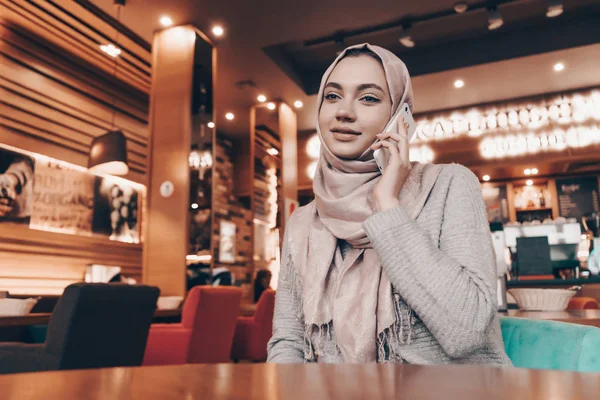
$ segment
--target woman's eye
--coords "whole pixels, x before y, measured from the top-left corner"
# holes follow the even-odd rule
[[[336,94],[334,93],[330,93],[325,96],[325,99],[329,100],[333,100],[341,98]]]
[[[373,96],[368,95],[361,98],[361,100],[368,102],[376,103],[381,101],[377,98]]]

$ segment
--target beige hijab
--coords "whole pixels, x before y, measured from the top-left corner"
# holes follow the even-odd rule
[[[314,181],[315,202],[301,210],[292,231],[288,232],[290,253],[302,282],[303,314],[309,337],[313,327],[326,331],[332,324],[335,334],[335,343],[345,362],[353,363],[376,362],[378,352],[382,347],[382,340],[397,323],[396,311],[391,284],[362,226],[363,222],[375,212],[370,201],[371,193],[381,176],[373,157],[373,152],[368,148],[357,160],[344,160],[337,157],[326,147],[317,123],[317,131],[321,141],[321,153]],[[413,99],[410,78],[405,64],[392,53],[380,47],[366,44],[349,47],[340,54],[323,76],[318,96],[317,113],[321,107],[325,85],[332,71],[349,49],[367,48],[379,56],[382,61],[392,102],[393,115],[405,101],[412,108]],[[437,176],[437,169],[429,171],[424,165],[414,164],[400,197],[401,206],[406,208],[412,218],[416,218]],[[343,258],[337,245],[337,239],[343,239],[353,246]],[[428,179],[422,179],[425,171]]]

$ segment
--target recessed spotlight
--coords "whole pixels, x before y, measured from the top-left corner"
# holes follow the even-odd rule
[[[224,30],[222,26],[217,25],[212,28],[212,30],[213,34],[218,37],[220,37],[224,34]]]
[[[275,103],[271,102],[267,104],[267,108],[270,110],[275,110],[276,106]]]
[[[116,58],[121,54],[121,50],[112,44],[107,44],[109,45],[101,45],[100,48],[101,50],[110,56],[114,58]]]
[[[191,203],[191,208],[194,209],[198,209],[199,205],[197,203],[193,203],[192,205]]]
[[[500,28],[503,24],[503,20],[499,10],[495,7],[488,9],[488,29],[490,30],[494,30]]]
[[[215,127],[215,126],[214,122],[208,122],[207,126],[209,127],[207,128],[211,128],[211,129]]]
[[[159,21],[162,26],[165,27],[171,27],[169,26],[173,25],[173,21],[170,17],[165,15],[166,16],[162,16]]]
[[[233,113],[229,112],[225,114],[225,116],[227,120],[231,120],[230,121],[234,119],[235,117]]]
[[[279,154],[279,151],[277,149],[273,148],[269,148],[267,151],[267,153],[273,156],[275,156]]]
[[[529,169],[525,169],[524,172],[525,175],[531,175],[532,172],[531,169],[527,168]]]
[[[262,94],[258,96],[257,99],[259,102],[264,103],[267,99],[268,98],[264,95]]]
[[[399,42],[404,46],[408,48],[412,48],[415,46],[415,42],[412,38],[410,31],[411,31],[410,26],[406,26],[401,33],[399,38]]]
[[[483,180],[487,182],[487,181],[491,181],[489,180],[491,179],[489,175],[484,175],[483,178]]]
[[[464,13],[468,8],[468,6],[466,2],[456,2],[453,7],[455,11],[456,12],[460,14]]]
[[[533,185],[533,181],[531,180],[527,180],[526,183],[527,186],[531,186]]]
[[[538,174],[538,172],[539,172],[537,168],[533,168],[532,170],[531,168],[531,173],[534,175]]]
[[[454,81],[454,87],[456,88],[460,88],[464,87],[465,83],[463,80],[459,79],[458,79]]]
[[[548,2],[549,4],[548,9],[546,15],[549,18],[557,17],[563,13],[563,4],[562,0],[549,0]]]
[[[303,106],[303,102],[299,100],[298,100],[294,102],[294,106],[297,108],[302,108]]]
[[[556,63],[553,68],[555,70],[553,71],[559,72],[563,71],[565,68],[565,67],[564,63],[560,62]]]

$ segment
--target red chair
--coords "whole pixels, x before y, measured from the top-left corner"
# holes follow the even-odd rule
[[[600,309],[600,303],[596,299],[589,297],[573,297],[569,302],[567,309],[570,310],[596,309]]]
[[[193,363],[224,363],[230,361],[229,357],[237,319],[239,314],[242,289],[235,287],[228,287],[196,286],[189,292],[182,311],[182,322],[178,324],[153,324],[150,329],[143,365],[167,365]]]
[[[231,354],[231,359],[235,361],[242,360],[249,360],[257,362],[267,360],[267,344],[272,335],[272,329],[275,299],[275,291],[268,289],[262,293],[258,302],[254,316],[250,317],[238,317]]]

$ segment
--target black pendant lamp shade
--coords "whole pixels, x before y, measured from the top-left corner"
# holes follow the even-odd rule
[[[119,130],[114,130],[95,138],[92,142],[89,156],[88,167],[91,172],[115,175],[126,175],[129,170],[127,163],[127,148],[125,135]]]

